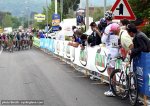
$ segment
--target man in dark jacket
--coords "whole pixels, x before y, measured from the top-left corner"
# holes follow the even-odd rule
[[[90,25],[93,32],[92,31],[91,38],[91,42],[88,43],[90,43],[90,47],[91,46],[99,45],[101,42],[101,34],[97,25],[95,22],[92,22]]]
[[[127,26],[127,30],[130,36],[133,37],[133,41],[134,47],[132,50],[131,49],[129,53],[131,57],[130,56],[131,60],[135,57],[142,52],[150,52],[149,48],[150,49],[149,45],[150,47],[150,41],[148,37],[142,32],[137,30],[136,26],[133,24],[128,24]]]

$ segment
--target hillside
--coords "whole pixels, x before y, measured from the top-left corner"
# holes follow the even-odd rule
[[[42,12],[43,7],[46,6],[46,0],[0,0],[0,11],[8,11],[12,13],[13,15],[17,16],[21,16],[23,14],[27,14],[29,12],[34,12],[32,11],[37,12]],[[28,8],[29,6],[29,10]]]

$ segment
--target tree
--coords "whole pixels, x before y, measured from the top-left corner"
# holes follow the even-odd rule
[[[52,25],[52,16],[55,13],[55,4],[54,1],[51,2],[51,4],[49,4],[49,6],[48,6],[48,23],[51,26]],[[39,29],[44,29],[47,23],[47,16],[46,16],[47,15],[46,12],[47,12],[47,9],[45,7],[43,7],[43,13],[42,14],[44,14],[46,16],[46,19],[44,21],[41,22],[36,22],[36,21],[34,21],[34,27]],[[59,7],[59,3],[58,3],[58,14],[60,14],[60,7]]]
[[[2,22],[3,27],[12,27],[13,25],[12,18],[10,14],[5,14],[5,15],[2,21],[3,23]]]
[[[12,17],[12,19],[11,19],[13,24],[12,25],[13,28],[18,28],[21,24],[22,23],[18,20],[20,19],[16,17]]]
[[[94,17],[93,15],[94,21],[97,21],[101,19],[99,18],[102,18],[104,13],[103,12],[103,8],[95,8],[94,11]]]
[[[131,6],[134,13],[137,19],[137,20],[134,22],[138,25],[143,22],[144,19],[147,19],[149,22],[150,24],[150,0],[129,0],[130,6]],[[150,37],[150,25],[148,24],[147,26],[143,27],[143,30],[147,35],[148,36]]]
[[[150,0],[129,0],[130,5],[132,8],[137,18],[145,19],[143,18],[145,18],[150,20]]]
[[[80,2],[80,0],[62,0],[64,1],[63,4],[63,18],[69,17],[73,15],[68,14],[70,9],[75,11],[75,9],[76,11]],[[49,23],[51,27],[52,21],[52,15],[54,14],[55,10],[55,0],[52,0],[50,5],[48,7],[48,25]],[[34,25],[33,25],[35,28],[44,29],[46,25],[47,21],[47,18],[46,16],[46,20],[45,20],[42,22],[38,22],[34,21]],[[58,7],[57,5],[58,9],[58,14],[60,14],[61,8],[60,4],[61,0],[58,0],[58,5],[57,3]],[[43,14],[47,15],[46,14],[47,9],[45,7],[44,6],[43,9]]]
[[[80,0],[63,0],[63,11],[64,15],[65,15],[69,13],[69,9],[73,9],[75,12],[77,10],[79,6]],[[58,6],[62,5],[60,4],[61,0],[57,0],[58,1],[60,5]],[[55,0],[51,0],[54,2]]]

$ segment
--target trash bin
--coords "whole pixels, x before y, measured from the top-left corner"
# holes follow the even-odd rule
[[[150,96],[150,53],[146,53],[142,52],[140,55],[133,60],[133,68],[136,73],[138,82],[138,89],[140,93],[146,95],[146,96]]]

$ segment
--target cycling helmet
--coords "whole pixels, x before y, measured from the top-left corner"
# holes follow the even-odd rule
[[[101,18],[99,23],[102,27],[106,27],[107,26],[107,22],[105,18]]]
[[[113,19],[113,15],[112,11],[106,11],[105,14],[105,19],[108,20],[112,20]]]
[[[105,27],[107,26],[107,22],[105,18],[101,18],[99,22],[98,27],[101,32],[104,32]]]

